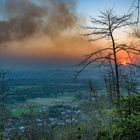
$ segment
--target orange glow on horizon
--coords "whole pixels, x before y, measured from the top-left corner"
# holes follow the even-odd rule
[[[134,56],[132,54],[128,54],[128,53],[124,51],[120,51],[118,54],[118,63],[121,65],[126,66],[132,63],[133,63],[134,59]]]
[[[103,48],[106,47],[106,41],[103,41],[90,43],[84,38],[75,33],[75,34],[70,35],[66,36],[62,36],[55,39],[50,39],[43,35],[39,35],[20,41],[16,41],[10,42],[10,44],[6,43],[8,47],[3,48],[3,52],[1,49],[1,53],[5,56],[10,56],[14,58],[19,58],[27,60],[28,59],[35,59],[46,61],[55,61],[59,60],[66,61],[73,61],[77,60],[77,61],[85,58],[85,55],[91,54],[91,53]],[[132,61],[129,57],[128,54],[124,51],[119,51],[117,54],[117,58],[118,64],[126,66],[132,63],[138,62],[139,59],[136,59],[134,55],[131,54]],[[106,54],[110,52],[104,52],[103,55],[108,55]]]
[[[125,66],[127,65],[127,62],[126,61],[122,61],[121,64]]]

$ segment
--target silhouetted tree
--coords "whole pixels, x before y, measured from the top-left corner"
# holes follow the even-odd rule
[[[135,55],[139,55],[140,54],[140,50],[139,50],[131,44],[130,45],[124,44],[126,43],[121,44],[117,43],[117,42],[114,36],[114,32],[125,26],[134,25],[132,24],[134,23],[130,22],[131,14],[120,16],[114,14],[112,9],[109,9],[104,12],[101,12],[101,15],[96,18],[91,17],[91,21],[94,26],[84,27],[86,29],[92,31],[89,33],[85,34],[85,36],[89,36],[92,38],[88,40],[91,41],[97,41],[103,39],[107,39],[107,40],[112,43],[106,46],[106,47],[93,52],[87,56],[86,57],[80,64],[81,65],[83,65],[82,69],[77,73],[76,77],[89,65],[92,63],[96,63],[100,65],[106,66],[110,66],[112,67],[113,77],[114,75],[113,79],[115,83],[115,90],[117,102],[119,102],[120,96],[121,96],[120,91],[120,81],[119,68],[123,65],[121,64],[123,63],[119,62],[118,53],[122,52],[123,51],[127,54],[130,61],[129,65],[137,66],[133,62],[131,56],[131,54]]]

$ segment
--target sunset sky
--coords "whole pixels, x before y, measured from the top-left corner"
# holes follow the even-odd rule
[[[89,43],[86,38],[82,38],[83,31],[80,27],[84,25],[89,24],[89,16],[93,16],[95,17],[99,14],[99,10],[104,10],[108,8],[114,8],[115,13],[122,15],[121,14],[127,13],[133,1],[131,0],[75,0],[34,0],[0,0],[0,40],[1,58],[4,58],[4,60],[15,60],[13,61],[21,60],[28,61],[28,60],[51,61],[74,61],[79,59],[93,50],[98,47],[102,47],[101,43]]]

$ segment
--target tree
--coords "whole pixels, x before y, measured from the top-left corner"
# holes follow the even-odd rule
[[[120,52],[124,52],[126,53],[128,57],[130,62],[129,65],[137,66],[136,65],[132,60],[132,54],[134,55],[138,55],[140,54],[140,50],[139,50],[131,44],[130,45],[123,43],[121,44],[116,41],[114,34],[114,32],[125,26],[133,25],[135,23],[130,22],[130,17],[131,19],[132,14],[125,15],[121,16],[116,15],[113,13],[113,9],[107,9],[107,10],[103,12],[99,12],[102,14],[96,18],[91,17],[91,21],[94,26],[90,26],[84,27],[86,29],[92,31],[89,33],[85,34],[85,36],[89,36],[92,38],[88,40],[91,41],[97,41],[103,39],[107,39],[111,44],[107,46],[106,47],[93,52],[87,56],[86,57],[86,58],[79,64],[83,66],[81,70],[77,73],[76,77],[89,65],[92,63],[98,63],[99,65],[108,66],[112,68],[113,76],[114,76],[115,88],[115,92],[117,101],[118,103],[121,96],[120,91],[120,77],[119,72],[120,66],[121,68],[123,64],[119,60],[119,56],[118,56]]]
[[[108,68],[110,69],[106,69],[108,70],[105,72],[104,78],[105,86],[107,90],[109,101],[109,102],[112,107],[114,100],[114,96],[112,95],[115,95],[114,90],[115,92],[114,88],[115,90],[115,86],[114,82],[115,84],[114,79],[115,79],[114,76],[112,69]]]
[[[138,87],[137,89],[138,85],[138,76],[136,72],[137,71],[134,71],[133,67],[129,67],[129,68],[130,69],[125,72],[124,73],[122,77],[123,79],[122,78],[122,83],[124,90],[126,90],[128,96],[132,96],[132,94],[138,94]]]
[[[28,112],[28,113],[22,115],[25,125],[25,129],[26,127],[25,132],[26,136],[31,140],[37,140],[38,139],[38,135],[37,130],[38,129],[37,122],[37,116],[36,118],[37,114],[37,111],[36,113],[35,106],[32,104],[28,103],[26,104]]]
[[[8,112],[6,104],[7,103],[6,100],[7,96],[8,84],[8,80],[7,76],[8,72],[4,70],[0,70],[0,131],[3,131],[4,129],[8,114]]]

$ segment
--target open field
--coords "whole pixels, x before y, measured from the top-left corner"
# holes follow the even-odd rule
[[[72,106],[70,105],[74,106],[78,106],[76,105],[78,104],[73,101],[74,99],[74,97],[70,96],[62,96],[64,97],[52,98],[40,98],[30,99],[26,101],[29,103],[31,103],[40,105],[44,105],[48,107],[53,106],[59,104],[57,105],[63,104]]]

